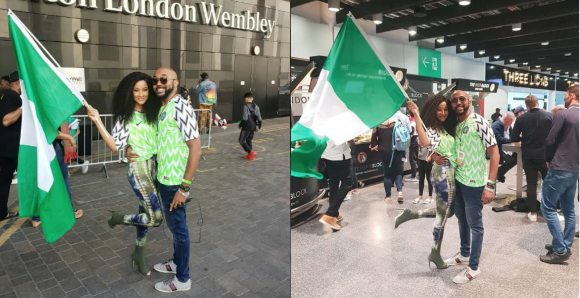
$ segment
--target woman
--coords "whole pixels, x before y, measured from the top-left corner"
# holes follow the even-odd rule
[[[148,228],[159,226],[163,220],[159,197],[154,182],[155,156],[157,145],[157,134],[156,121],[161,102],[153,96],[153,88],[152,78],[146,74],[139,72],[133,72],[122,79],[114,95],[113,102],[113,110],[115,122],[111,137],[102,123],[98,111],[91,107],[87,107],[89,117],[96,125],[108,148],[114,152],[121,150],[129,146],[139,157],[129,164],[128,177],[130,183],[139,200],[139,213],[127,215],[112,211],[112,216],[108,221],[109,227],[114,228],[117,224],[134,225],[137,229],[136,247],[132,255],[133,266],[137,265],[140,273],[144,275],[150,275],[150,270],[144,260],[144,250]]]
[[[395,219],[395,228],[406,221],[422,217],[436,217],[433,233],[434,237],[434,244],[428,257],[429,265],[433,262],[438,269],[442,269],[447,268],[447,265],[441,257],[440,252],[445,223],[447,218],[452,215],[452,211],[451,207],[454,194],[454,168],[455,164],[454,149],[454,140],[456,121],[456,117],[451,108],[451,103],[442,95],[436,95],[433,99],[429,100],[425,105],[420,115],[417,105],[412,102],[408,102],[408,108],[415,116],[417,123],[417,130],[419,137],[420,146],[430,146],[427,160],[434,160],[431,176],[436,196],[436,208],[418,211],[413,211],[406,209]]]

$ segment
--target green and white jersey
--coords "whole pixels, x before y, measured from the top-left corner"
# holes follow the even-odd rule
[[[430,129],[426,129],[427,135],[429,139],[431,144],[428,150],[429,150],[428,154],[429,156],[434,152],[445,158],[450,162],[453,167],[456,167],[455,144],[455,138],[449,134],[445,129]]]
[[[165,185],[177,185],[181,184],[185,171],[189,153],[188,147],[185,142],[199,137],[196,118],[193,108],[188,104],[186,100],[178,94],[160,109],[158,119],[158,136],[157,140],[158,150],[158,170],[157,177],[158,181]]]
[[[475,187],[481,187],[485,185],[487,180],[487,170],[486,149],[497,144],[496,140],[491,127],[483,117],[473,112],[465,121],[458,123],[456,130],[455,145],[455,155],[457,159],[457,167],[455,173],[455,179],[466,186]]]
[[[125,121],[117,120],[112,131],[112,136],[115,141],[118,150],[123,150],[127,145],[131,146],[133,152],[140,156],[135,160],[140,161],[149,160],[157,151],[157,146],[156,142],[157,138],[157,128],[155,123],[148,123],[146,120],[145,114],[138,112],[133,112],[131,119],[125,123]]]

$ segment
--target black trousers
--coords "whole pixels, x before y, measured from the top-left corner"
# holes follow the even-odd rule
[[[431,181],[431,173],[433,165],[433,163],[432,162],[428,162],[424,160],[418,160],[419,183],[419,195],[421,196],[423,195],[424,185],[424,179],[427,178],[429,196],[432,196],[433,187]]]
[[[17,168],[17,158],[12,158],[0,157],[0,219],[5,218],[8,212],[8,201],[11,183],[13,178],[14,173]]]
[[[505,181],[505,174],[512,168],[517,164],[517,154],[515,153],[510,156],[511,155],[503,154],[502,156],[503,162],[498,169],[498,173],[497,175],[498,179],[501,183]]]
[[[240,145],[242,146],[244,150],[248,153],[253,150],[252,149],[252,140],[254,135],[254,131],[251,131],[242,129],[240,133],[239,140]]]
[[[530,212],[538,212],[540,204],[537,200],[537,187],[538,173],[540,173],[543,180],[546,176],[548,169],[546,165],[546,161],[542,159],[523,159],[523,168],[526,175],[527,191],[527,202]]]
[[[418,155],[419,147],[418,143],[417,136],[412,136],[411,139],[409,150],[409,161],[411,169],[411,177],[414,178],[416,177],[418,165]]]
[[[340,207],[343,202],[345,197],[352,187],[353,180],[351,176],[353,173],[350,159],[335,161],[325,159],[326,170],[329,180],[329,206],[325,214],[329,216],[336,217],[338,216]]]

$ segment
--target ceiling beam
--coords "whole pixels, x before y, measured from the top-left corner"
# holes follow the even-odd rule
[[[517,55],[513,55],[501,56],[500,54],[500,58],[496,59],[492,56],[489,60],[490,62],[503,61],[507,63],[512,59],[516,60],[513,63],[521,61],[531,60],[538,59],[536,60],[552,61],[564,58],[578,57],[578,49],[574,52],[570,52],[572,56],[565,56],[559,49],[557,53],[551,53],[547,55],[542,55],[523,53]]]
[[[578,14],[567,16],[559,18],[552,19],[535,22],[523,23],[521,31],[512,31],[510,26],[506,26],[496,29],[491,29],[448,37],[445,37],[443,43],[436,43],[434,48],[446,47],[459,44],[468,44],[474,41],[480,41],[482,42],[495,40],[496,41],[530,35],[567,29],[578,28]]]
[[[466,21],[425,29],[418,28],[416,36],[409,36],[409,41],[413,41],[453,34],[457,34],[471,31],[480,30],[492,27],[496,27],[528,22],[534,20],[538,21],[576,14],[578,13],[578,0],[566,0],[555,4],[539,6],[514,12],[501,14],[493,16],[485,17],[475,20]]]
[[[434,0],[392,0],[388,1],[380,0],[372,0],[374,1],[364,2],[352,7],[350,10],[356,19],[367,17],[379,13],[388,13],[406,9],[418,7],[419,6],[430,2],[434,2]],[[348,11],[344,9],[336,13],[336,23],[338,24],[345,21]]]
[[[467,48],[461,51],[464,52],[468,52],[482,50],[489,50],[510,47],[529,45],[540,47],[544,47],[540,43],[548,40],[550,43],[561,40],[573,39],[578,38],[578,28],[574,29],[568,29],[525,36],[513,38],[499,42],[495,41],[467,43]],[[458,51],[460,51],[459,46],[456,46]]]
[[[454,18],[493,10],[515,5],[538,1],[524,0],[488,0],[486,1],[474,1],[468,6],[462,6],[455,4],[448,6],[427,11],[427,16],[419,18],[412,15],[404,16],[394,19],[386,18],[390,21],[377,26],[377,32],[385,32],[400,29],[405,29],[410,26],[415,26],[452,18]]]
[[[557,53],[556,49],[557,50],[562,50],[562,54],[565,48],[567,52],[572,52],[578,49],[578,39],[571,39],[567,40],[556,41],[551,43],[547,46],[539,46],[535,47],[525,46],[519,46],[493,49],[485,52],[485,54],[481,55],[477,52],[474,52],[474,57],[477,58],[488,57],[496,55],[504,56],[511,55],[527,54],[532,53],[540,55],[545,55],[549,53]],[[462,51],[458,51],[458,53],[463,53]]]
[[[290,2],[291,8],[293,8],[301,5],[306,4],[310,2],[314,2],[316,0],[291,0]]]

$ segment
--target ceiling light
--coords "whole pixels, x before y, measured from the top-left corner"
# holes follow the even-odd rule
[[[566,73],[565,71],[565,74],[569,74],[568,70]]]
[[[471,1],[469,0],[462,0],[458,2],[460,6],[467,6],[471,4]]]
[[[413,15],[416,17],[423,17],[427,16],[426,9],[424,7],[420,6],[416,8],[415,7]]]
[[[541,65],[537,65],[534,67],[539,68],[541,67]]]
[[[492,57],[495,59],[499,59],[500,57],[500,55],[496,55]]]
[[[515,62],[515,59],[510,59],[509,62],[511,63]]]
[[[373,20],[374,24],[378,25],[382,24],[383,15],[380,13],[378,14],[374,14],[373,16]]]
[[[578,76],[578,73],[575,73],[574,76]]]
[[[338,12],[340,9],[340,0],[328,0],[328,9],[332,12]]]
[[[524,62],[521,64],[525,65],[528,65],[528,62]]]
[[[560,73],[561,70],[556,70],[557,73]]]
[[[485,54],[485,50],[482,50],[478,51],[479,55],[484,55]]]
[[[417,27],[415,26],[410,26],[408,29],[409,35],[413,36],[416,35],[417,31]]]
[[[550,77],[549,80],[553,80],[553,77]]]
[[[544,41],[546,42],[541,42],[542,47],[543,46],[545,46],[549,45],[549,41]]]
[[[573,54],[571,53],[565,53],[564,56],[570,56]]]
[[[515,23],[517,24],[513,24],[512,27],[512,31],[520,31],[522,28],[522,24],[520,23]]]
[[[436,42],[442,44],[440,43],[444,43],[444,37],[442,36],[443,37],[438,37],[436,40]]]
[[[492,65],[488,68],[493,69],[496,67],[493,65]]]
[[[549,71],[553,68],[548,67],[550,68],[546,68],[547,71]]]
[[[467,47],[467,45],[465,44],[461,44],[460,47],[461,50],[465,50]]]

